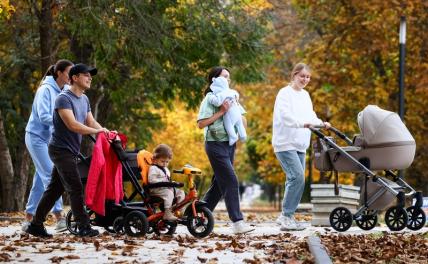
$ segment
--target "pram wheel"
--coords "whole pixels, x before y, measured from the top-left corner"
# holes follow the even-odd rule
[[[193,216],[192,210],[188,210],[187,213],[187,226],[188,230],[192,235],[196,237],[201,238],[208,236],[212,231],[214,226],[214,220],[213,216],[211,212],[208,208],[204,207],[197,207],[196,210],[196,216]]]
[[[408,221],[407,212],[401,207],[397,206],[393,206],[386,211],[385,216],[385,222],[388,227],[391,231],[400,231],[404,229],[407,225]]]
[[[177,223],[175,222],[166,221],[162,219],[160,219],[160,220],[156,222],[154,227],[153,228],[154,232],[158,235],[172,235],[175,233],[177,225]]]
[[[67,214],[65,219],[66,221],[66,225],[69,232],[74,235],[77,235],[79,230],[78,227],[78,225],[71,210],[69,210]],[[86,212],[87,213],[90,220],[90,223],[92,224],[94,223],[95,213],[94,215],[93,211],[87,210],[86,206],[85,208]]]
[[[407,227],[408,228],[411,230],[418,230],[425,226],[426,220],[426,216],[424,212],[420,207],[413,206],[406,208],[408,218]]]
[[[355,221],[358,227],[359,227],[364,230],[370,230],[374,228],[376,226],[377,222],[377,212],[373,210],[364,210],[361,216],[357,219]]]
[[[69,210],[66,216],[66,225],[68,230],[71,234],[76,235],[78,234],[78,227],[77,222],[76,222],[72,213],[72,210]]]
[[[331,227],[337,231],[342,232],[343,232],[349,229],[352,225],[353,217],[352,219],[352,214],[349,209],[348,209],[344,207],[337,207],[330,213],[330,217],[329,218]]]
[[[121,216],[120,216],[116,218],[115,219],[113,223],[113,231],[117,234],[124,234],[125,230],[124,229],[124,218]]]
[[[144,213],[143,213],[139,211],[135,210],[130,212],[126,215],[126,216],[123,223],[124,229],[126,234],[133,237],[144,236],[147,232],[148,226],[148,222],[146,217]]]

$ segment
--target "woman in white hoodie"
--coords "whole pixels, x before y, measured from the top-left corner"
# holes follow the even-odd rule
[[[305,229],[294,220],[294,214],[302,196],[304,188],[304,178],[306,150],[309,146],[311,133],[308,128],[314,125],[324,125],[328,128],[330,124],[319,119],[314,111],[311,99],[308,92],[304,89],[310,80],[311,74],[309,67],[305,64],[299,62],[293,69],[291,75],[291,83],[280,90],[276,98],[273,117],[273,131],[272,142],[275,154],[279,161],[286,175],[286,180],[284,196],[281,215],[277,218],[277,223],[281,225],[281,230],[300,230]]]

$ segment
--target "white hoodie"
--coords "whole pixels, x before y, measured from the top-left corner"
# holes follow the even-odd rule
[[[292,150],[296,150],[304,153],[309,146],[311,133],[308,128],[304,128],[304,124],[321,125],[324,123],[319,119],[314,111],[311,99],[308,92],[304,89],[297,91],[289,85],[280,90],[276,98],[273,117],[273,129],[272,144],[275,152],[279,152]]]

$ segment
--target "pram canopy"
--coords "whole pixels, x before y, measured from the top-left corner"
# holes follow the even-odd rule
[[[397,114],[380,108],[374,105],[367,105],[364,110],[359,113],[357,119],[363,141],[364,147],[369,147],[384,146],[382,147],[392,146],[415,145],[415,141],[405,125]]]
[[[374,105],[368,105],[365,109],[358,114],[357,120],[360,130],[360,134],[355,136],[352,145],[343,147],[337,146],[333,147],[321,142],[314,148],[316,168],[322,171],[335,170],[339,172],[361,172],[360,162],[364,161],[366,167],[371,170],[385,170],[404,169],[410,166],[414,158],[416,148],[416,144],[414,139],[400,118],[396,113],[384,110]],[[359,162],[352,161],[350,156]],[[345,151],[348,155],[341,153]]]

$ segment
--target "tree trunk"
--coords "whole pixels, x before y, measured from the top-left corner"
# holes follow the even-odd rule
[[[9,150],[5,133],[3,117],[1,110],[0,111],[0,171],[0,188],[1,192],[0,201],[0,211],[9,211],[13,210],[13,200],[8,198],[14,197],[15,193],[13,182],[14,178],[13,168],[11,156]]]
[[[22,153],[19,159],[16,160],[14,165],[14,180],[13,185],[14,193],[12,201],[13,206],[10,210],[16,211],[20,211],[24,209],[25,204],[26,200],[26,196],[27,184],[29,176],[29,172],[31,161],[30,156],[26,148],[25,144],[21,144],[17,153]]]
[[[52,65],[54,60],[52,52],[52,26],[53,20],[51,8],[53,4],[54,0],[43,0],[41,8],[39,12],[40,16],[38,16],[39,20],[40,47],[41,55],[41,67],[43,74],[47,70],[50,65]]]

